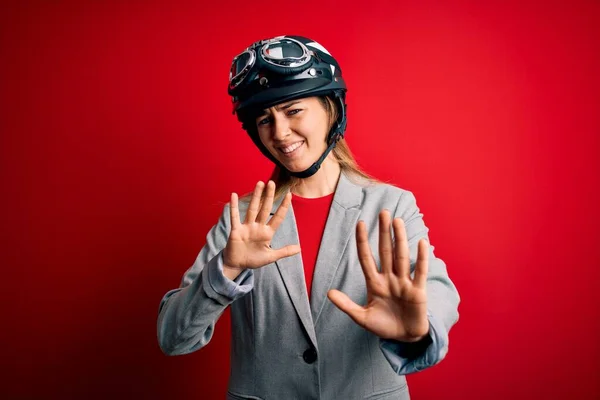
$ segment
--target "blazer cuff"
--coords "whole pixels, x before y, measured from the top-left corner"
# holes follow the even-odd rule
[[[221,250],[213,259],[211,259],[203,270],[203,285],[207,295],[222,304],[227,305],[234,301],[238,298],[246,294],[252,290],[254,281],[253,271],[246,269],[232,281],[223,274],[223,256]]]
[[[421,371],[438,363],[444,358],[448,350],[448,335],[442,324],[428,311],[429,329],[428,335],[424,340],[414,343],[409,343],[386,339],[380,339],[380,347],[384,355],[396,373],[400,375],[408,374]]]

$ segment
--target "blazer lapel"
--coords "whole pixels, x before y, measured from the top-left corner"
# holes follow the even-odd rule
[[[327,292],[331,287],[345,249],[351,236],[355,231],[356,225],[361,211],[360,207],[362,199],[362,187],[353,182],[342,172],[336,190],[330,210],[317,259],[313,277],[310,302],[312,319],[316,325],[324,305],[327,300]]]
[[[293,256],[284,258],[277,261],[276,264],[289,296],[300,319],[307,333],[315,348],[317,348],[317,342],[309,305],[305,280],[302,258],[300,253]],[[281,224],[275,233],[270,246],[276,249],[292,244],[299,244],[298,232],[292,207],[290,206]],[[282,198],[274,204],[273,213],[281,202]]]

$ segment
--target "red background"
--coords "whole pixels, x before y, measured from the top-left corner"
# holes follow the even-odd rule
[[[272,166],[254,147],[231,113],[226,87],[231,58],[254,40],[282,34],[301,34],[319,41],[340,61],[349,89],[348,141],[365,171],[415,193],[439,256],[445,260],[462,297],[460,321],[452,331],[449,356],[438,366],[408,378],[413,398],[488,399],[568,398],[591,399],[598,395],[600,272],[598,169],[600,121],[600,2],[588,1],[521,3],[491,2],[424,2],[370,1],[367,6],[330,2],[217,2],[197,5],[135,2],[3,3],[0,10],[1,247],[2,398],[176,398],[223,399],[228,375],[229,314],[219,321],[211,345],[192,355],[169,358],[160,353],[155,336],[158,304],[165,291],[175,287],[195,258],[231,191],[249,192],[257,180],[267,178]]]

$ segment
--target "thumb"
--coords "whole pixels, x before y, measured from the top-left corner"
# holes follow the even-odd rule
[[[274,260],[273,262],[278,260],[282,258],[288,257],[299,253],[301,249],[300,250],[300,245],[289,245],[282,248],[275,250],[273,250],[273,256]]]
[[[356,323],[362,327],[365,327],[366,311],[364,307],[360,306],[353,301],[345,294],[337,290],[333,289],[328,291],[328,297],[332,303],[342,311],[349,315]]]

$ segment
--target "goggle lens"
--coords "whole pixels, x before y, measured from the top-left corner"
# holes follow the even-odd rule
[[[247,67],[250,62],[252,58],[251,54],[249,52],[245,52],[241,54],[240,54],[233,63],[231,69],[230,74],[231,72],[231,78],[234,78],[239,74]]]
[[[284,66],[289,66],[296,63],[306,55],[304,50],[298,43],[288,40],[281,40],[274,43],[266,44],[263,49],[263,55],[271,61]]]

